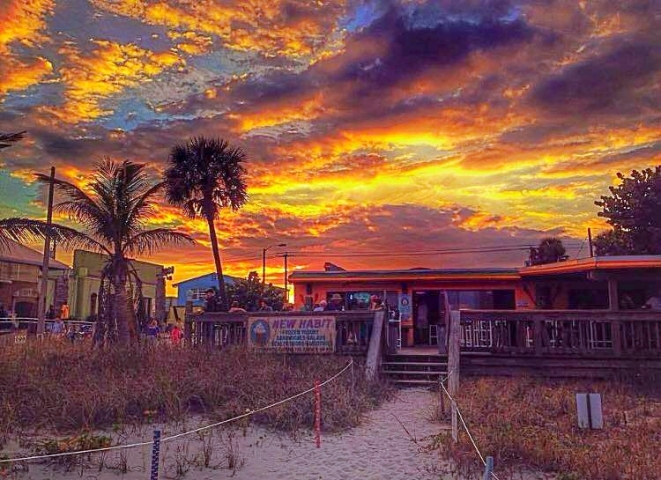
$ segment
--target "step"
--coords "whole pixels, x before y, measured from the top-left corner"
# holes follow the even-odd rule
[[[438,382],[432,380],[416,379],[392,379],[391,381],[396,384],[409,385],[413,386],[418,385],[423,385],[427,386],[432,385],[438,385]]]
[[[447,367],[448,363],[428,362],[396,362],[389,361],[380,363],[383,366],[416,366],[437,367]]]
[[[447,375],[447,371],[401,371],[389,370],[385,370],[381,373],[387,376],[393,375],[414,376],[418,375],[427,376],[432,376],[430,375],[436,376]]]

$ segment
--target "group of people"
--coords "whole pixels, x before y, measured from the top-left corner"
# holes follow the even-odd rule
[[[344,300],[339,293],[333,293],[330,298],[329,301],[323,300],[313,306],[313,312],[332,311],[344,311],[345,307]],[[378,295],[374,294],[370,296],[369,310],[379,310],[386,309],[382,299]]]
[[[144,337],[148,344],[155,344],[159,339],[164,337],[169,340],[171,345],[176,346],[181,344],[183,337],[183,330],[178,322],[161,326],[156,319],[151,319],[149,323],[145,327],[143,333]],[[160,334],[166,334],[163,336]]]
[[[218,312],[222,311],[222,306],[215,289],[210,288],[205,291],[205,299],[204,312]],[[268,303],[266,299],[260,298],[258,304],[256,311],[263,312],[272,312],[276,310]],[[231,304],[230,308],[227,312],[231,313],[246,313],[248,310],[242,306],[238,301],[234,300]],[[290,303],[284,303],[278,311],[292,311],[294,306]]]

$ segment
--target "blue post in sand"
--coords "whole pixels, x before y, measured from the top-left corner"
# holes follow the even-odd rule
[[[154,430],[153,435],[152,461],[151,469],[151,473],[150,480],[158,480],[159,468],[160,439],[161,435],[160,430]]]
[[[483,477],[483,480],[491,480],[491,476],[493,471],[494,464],[494,460],[492,456],[487,456],[486,459],[485,469]]]

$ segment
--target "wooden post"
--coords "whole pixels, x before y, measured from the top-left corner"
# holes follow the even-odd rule
[[[315,433],[316,447],[320,449],[321,443],[321,405],[320,384],[318,380],[314,384],[315,404]]]
[[[492,456],[487,456],[486,459],[485,469],[484,471],[483,480],[491,480],[491,478],[493,471],[494,464],[494,460]]]
[[[449,343],[448,356],[448,371],[449,375],[448,382],[448,389],[449,393],[453,398],[458,393],[459,389],[460,359],[460,311],[452,311],[450,321]]]
[[[54,191],[55,167],[51,167],[50,175],[46,223],[47,229],[45,237],[41,274],[41,279],[39,299],[37,310],[38,317],[37,324],[37,334],[40,338],[45,332],[45,322],[46,302],[48,282],[49,265],[51,245],[50,227],[52,222],[53,201]]]
[[[611,323],[611,330],[613,349],[614,355],[617,357],[621,356],[622,352],[622,342],[621,327],[622,323],[618,320],[613,320]]]
[[[535,355],[540,356],[543,354],[543,337],[542,332],[543,324],[543,320],[536,316],[533,320],[533,338]]]
[[[619,310],[619,304],[618,291],[617,280],[613,278],[609,278],[608,281],[609,310],[614,311]]]
[[[459,390],[460,362],[460,343],[461,339],[460,324],[460,311],[452,311],[450,317],[450,324],[448,352],[448,392],[451,397],[451,413],[452,435],[454,443],[458,442],[458,417],[456,404],[454,400]]]

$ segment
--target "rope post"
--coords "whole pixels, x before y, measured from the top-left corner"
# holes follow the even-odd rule
[[[492,456],[488,456],[486,457],[485,468],[483,478],[483,480],[490,480],[493,473],[494,464],[494,460]]]
[[[354,387],[355,389],[355,378],[354,369],[353,358],[351,361],[351,398],[353,399],[355,396]]]
[[[451,399],[451,415],[452,437],[455,443],[458,442],[458,420],[457,407],[454,399],[457,395],[459,391],[460,359],[461,330],[460,321],[460,311],[451,311],[450,316],[450,321],[448,353],[448,392]]]
[[[320,385],[318,379],[314,384],[315,404],[315,431],[316,447],[319,448],[321,447],[321,402]]]
[[[150,480],[158,480],[159,472],[159,460],[160,446],[161,430],[154,430],[153,435],[152,460]]]

